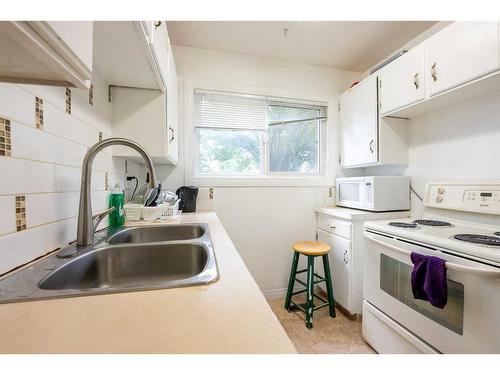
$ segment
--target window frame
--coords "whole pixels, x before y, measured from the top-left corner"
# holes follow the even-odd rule
[[[330,113],[330,109],[338,107],[338,98],[334,96],[321,96],[309,95],[310,100],[298,99],[294,92],[273,91],[268,88],[257,89],[253,86],[237,85],[218,82],[196,81],[184,80],[181,85],[181,89],[183,100],[182,108],[184,127],[185,132],[183,138],[184,145],[183,158],[185,164],[184,173],[184,183],[204,187],[302,187],[312,187],[333,186],[335,182],[335,171],[328,167],[334,158],[333,152],[336,140],[332,127],[337,128],[338,116],[330,116],[325,120],[320,121],[319,169],[319,173],[311,172],[270,172],[259,175],[225,174],[199,174],[199,141],[195,121],[195,90],[216,91],[239,95],[247,95],[266,96],[271,101],[281,102],[289,104],[316,106],[323,106],[326,110],[326,114]],[[265,167],[267,172],[268,166],[267,146],[266,144]],[[267,131],[262,137],[267,143]]]

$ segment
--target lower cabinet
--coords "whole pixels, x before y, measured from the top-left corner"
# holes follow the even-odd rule
[[[329,254],[330,267],[333,281],[334,279],[334,294],[336,302],[349,311],[354,310],[352,298],[352,282],[351,277],[352,273],[351,250],[352,244],[350,240],[347,240],[339,236],[318,229],[318,241],[327,243],[333,249]]]
[[[364,222],[373,220],[395,219],[409,217],[409,211],[389,212],[370,212],[347,208],[333,207],[331,208],[317,209],[317,240],[328,244],[332,248],[328,254],[333,285],[334,297],[342,312],[347,313],[351,319],[359,319],[362,313],[363,285],[363,275],[364,265],[363,256],[366,247],[371,245],[364,235]],[[319,256],[315,267],[318,274],[323,275],[323,266]],[[325,284],[320,282],[319,287],[326,292]]]

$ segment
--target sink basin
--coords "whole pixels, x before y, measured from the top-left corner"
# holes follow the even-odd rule
[[[193,244],[155,244],[132,246],[111,246],[97,249],[75,258],[44,278],[39,284],[39,288],[52,290],[65,289],[80,289],[130,287],[150,287],[168,282],[188,279],[201,273],[207,264],[208,257],[206,248],[201,244]]]
[[[86,247],[78,247],[75,243],[60,251],[42,259],[0,280],[0,304],[4,303],[88,295],[172,288],[208,284],[216,281],[219,276],[212,242],[207,224],[196,224],[174,224],[132,227],[112,231],[104,230],[96,232],[94,245]]]
[[[134,227],[125,229],[115,234],[108,239],[108,244],[142,243],[157,242],[170,241],[189,240],[201,238],[205,234],[206,230],[202,225],[196,224],[183,224],[179,225],[159,226]]]

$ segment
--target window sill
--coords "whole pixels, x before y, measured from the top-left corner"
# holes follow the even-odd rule
[[[335,184],[334,178],[319,175],[306,175],[302,177],[293,176],[250,176],[246,177],[240,176],[218,176],[214,177],[202,176],[192,177],[188,183],[199,187],[285,187],[312,187],[331,186]]]

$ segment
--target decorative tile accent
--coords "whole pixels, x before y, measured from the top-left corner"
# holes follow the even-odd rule
[[[21,231],[26,229],[26,203],[25,196],[23,195],[21,196],[17,196],[15,197],[16,209],[16,227],[17,231]]]
[[[94,101],[94,88],[92,84],[91,83],[89,90],[89,94],[88,101],[90,105],[93,105]]]
[[[66,112],[69,114],[71,114],[71,89],[67,88],[66,89],[65,96]]]
[[[109,177],[108,172],[105,172],[105,173],[104,190],[107,191],[109,190]]]
[[[3,118],[0,117],[0,156],[10,156],[11,154],[11,135],[10,120]]]
[[[44,117],[43,112],[43,101],[44,100],[39,97],[35,97],[35,124],[36,128],[42,130],[43,128],[43,121]]]
[[[99,131],[98,136],[98,140],[101,141],[102,141],[103,137],[103,135],[101,131]]]

